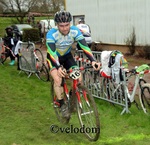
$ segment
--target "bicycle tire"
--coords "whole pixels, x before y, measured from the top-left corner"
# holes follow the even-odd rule
[[[31,67],[26,58],[22,55],[23,56],[19,56],[19,66],[20,70],[24,71],[27,75],[29,75],[31,70]]]
[[[150,115],[150,83],[144,83],[141,87],[141,91],[139,97],[141,105],[142,108],[145,114]]]
[[[34,55],[36,59],[36,68],[37,70],[41,70],[41,69],[43,66],[44,61],[44,57],[42,51],[40,49],[36,48],[34,51]]]
[[[50,92],[52,96],[52,103],[55,113],[56,116],[58,121],[62,123],[68,124],[70,120],[70,118],[64,118],[62,115],[61,111],[60,106],[57,100],[57,97],[54,91],[54,81],[52,78],[51,83],[51,87]],[[68,101],[69,101],[65,93],[64,98],[65,102],[68,106]]]
[[[84,133],[86,136],[90,141],[94,141],[98,140],[98,139],[100,135],[100,123],[98,111],[96,107],[96,104],[93,97],[92,96],[86,88],[86,87],[79,85],[78,87],[78,92],[76,92],[76,94],[74,93],[73,92],[73,97],[76,97],[74,96],[79,92],[81,103],[78,101],[77,102],[77,111],[78,117],[81,127],[82,128],[83,128]]]
[[[85,86],[89,89],[91,88],[92,83],[92,79],[90,78],[92,78],[90,70],[85,70],[83,74],[83,82]]]
[[[37,73],[39,78],[43,81],[45,82],[49,81],[49,73],[48,69],[44,63],[43,64],[41,68],[38,72],[39,73]]]
[[[6,61],[7,57],[5,53],[4,52],[0,54],[0,61],[3,65],[5,61]]]

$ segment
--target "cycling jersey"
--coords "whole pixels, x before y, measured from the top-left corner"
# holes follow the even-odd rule
[[[65,36],[59,32],[60,31],[56,28],[53,28],[49,31],[48,32],[46,36],[47,55],[47,60],[50,67],[51,68],[55,66],[57,68],[59,68],[60,65],[59,60],[60,55],[61,57],[64,56],[70,52],[72,47],[72,44],[76,41],[78,42],[81,48],[82,48],[86,55],[90,60],[91,61],[95,61],[95,60],[92,53],[90,49],[87,45],[85,41],[84,37],[80,31],[76,26],[70,26],[70,32]]]
[[[87,24],[78,24],[77,26],[80,30],[85,38],[85,39],[87,43],[88,44],[92,43],[91,33],[90,28]]]

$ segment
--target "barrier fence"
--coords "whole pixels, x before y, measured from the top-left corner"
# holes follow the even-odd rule
[[[21,53],[21,57],[19,57],[20,61],[19,59],[20,74],[22,70],[23,71],[30,73],[28,75],[28,77],[30,77],[32,73],[36,73],[37,69],[36,71],[36,58],[34,57],[34,53],[35,47],[34,43],[30,42],[31,43],[27,42],[21,42],[20,40],[20,43],[18,43],[15,49],[16,52],[15,52],[17,55],[18,51],[20,55]]]
[[[116,85],[114,84],[110,78],[110,80],[100,76],[98,76],[96,80],[94,80],[95,75],[99,75],[97,74],[94,73],[96,72],[92,70],[94,69],[90,69],[85,73],[83,73],[83,79],[84,83],[84,85],[86,85],[92,94],[93,97],[110,102],[113,104],[116,104],[122,106],[123,109],[121,113],[122,115],[125,111],[127,113],[129,112],[128,107],[128,101],[126,93],[125,94],[121,94],[122,90],[121,92],[120,89],[125,89],[123,88],[126,84],[126,82],[124,81],[120,83],[122,84]],[[84,54],[82,50],[77,50],[74,55],[75,57],[76,63],[77,61],[78,66],[82,66],[86,65],[91,62],[87,59],[87,58],[85,54]],[[92,52],[97,61],[100,61],[101,59],[101,52],[93,51]],[[125,71],[123,76],[125,77]],[[88,72],[88,76],[85,76],[84,75],[87,75]],[[109,91],[109,95],[108,93]]]

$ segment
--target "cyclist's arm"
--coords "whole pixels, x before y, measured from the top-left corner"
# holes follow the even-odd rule
[[[82,49],[91,62],[93,61],[97,61],[96,60],[93,55],[91,50],[88,46],[85,40],[86,39],[81,39],[83,40],[78,40],[78,43],[79,45]]]
[[[54,66],[58,69],[60,66],[60,64],[58,60],[58,56],[57,56],[55,43],[47,43],[49,42],[46,43],[47,49],[47,61],[50,67],[52,64]]]

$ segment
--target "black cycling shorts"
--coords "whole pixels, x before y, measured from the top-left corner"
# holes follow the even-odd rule
[[[70,70],[69,69],[78,67],[77,63],[75,62],[74,58],[71,53],[71,52],[63,56],[61,56],[59,57],[59,61],[60,65],[62,65],[66,70]],[[53,68],[55,68],[54,66]]]

